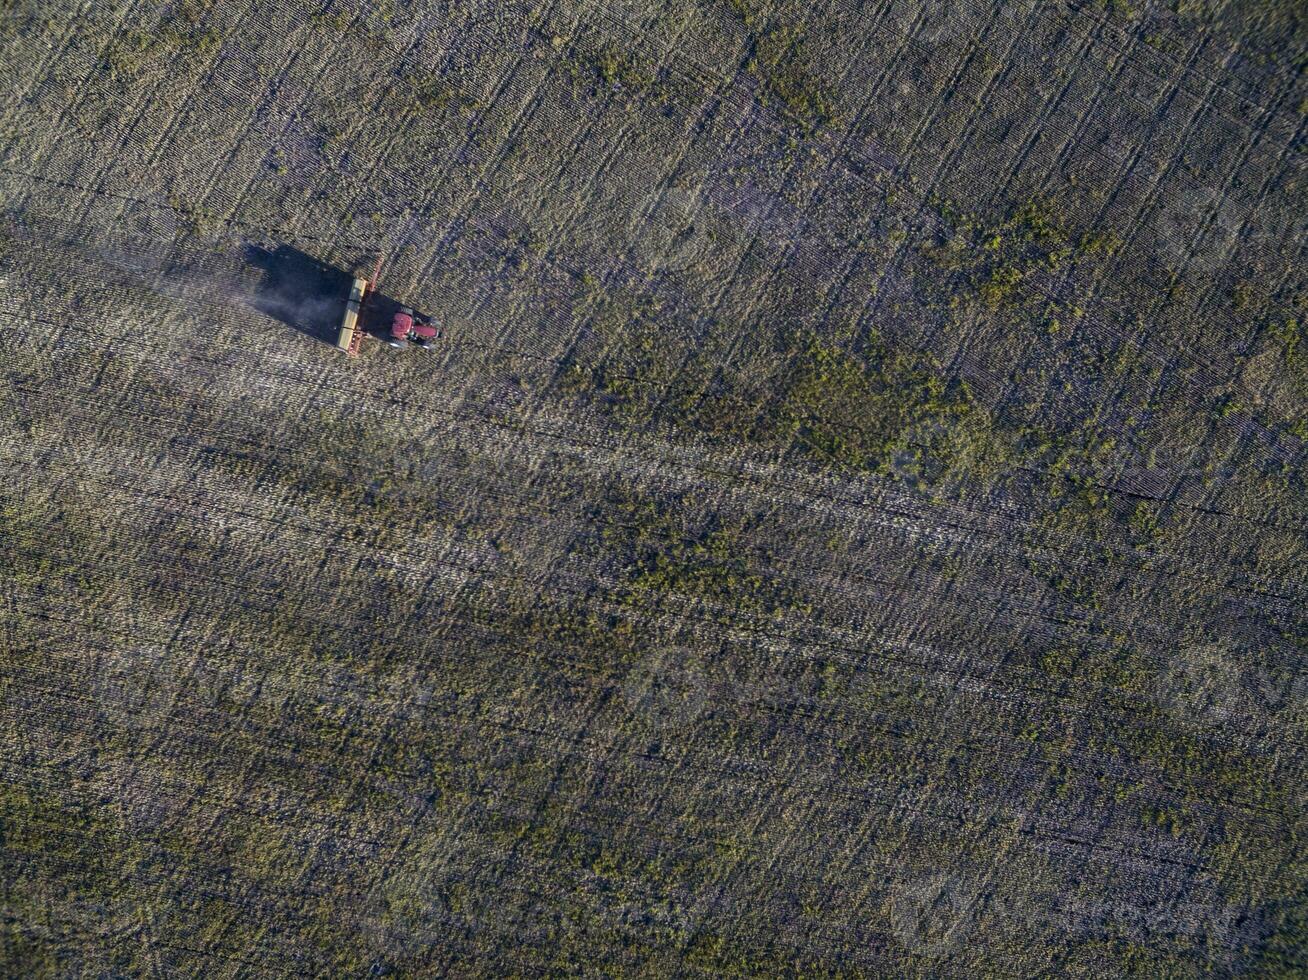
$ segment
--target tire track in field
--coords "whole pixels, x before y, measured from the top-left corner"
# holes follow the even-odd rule
[[[603,439],[584,439],[579,442],[561,434],[571,428],[571,423],[561,421],[559,426],[549,429],[533,428],[533,434],[552,440],[562,440],[563,444],[591,453],[599,450],[603,455],[596,461],[598,465],[614,467],[619,471],[631,468],[624,465],[633,447],[620,442],[616,444]],[[659,458],[671,463],[679,456],[686,460],[681,464],[673,462],[674,467],[690,464],[690,472],[738,481],[744,472],[734,463],[718,464],[705,469],[700,461],[694,458],[697,452],[693,446],[677,447],[667,443],[660,453],[648,458],[647,463]],[[458,426],[470,422],[481,425],[490,425],[493,431],[511,432],[517,427],[476,412],[468,412],[459,408],[457,401],[448,401],[444,407],[438,408],[430,403],[420,406],[420,417],[428,418],[435,412],[445,416]],[[1184,561],[1178,556],[1168,556],[1158,552],[1148,552],[1143,560],[1151,562],[1162,561],[1173,565],[1177,570],[1174,574],[1186,575]],[[1253,590],[1269,598],[1290,601],[1288,596],[1280,596],[1265,590],[1278,586],[1283,589],[1291,583],[1266,583],[1255,581],[1255,585],[1263,585],[1263,590]],[[1052,567],[1067,563],[1070,553],[1064,547],[1049,554]],[[1116,558],[1131,565],[1143,559],[1133,550],[1116,550]],[[971,522],[980,518],[989,522],[992,518],[965,506],[959,513],[968,515]],[[369,395],[370,399],[393,403],[393,399],[384,387]],[[1095,560],[1100,548],[1087,548],[1083,541],[1079,553],[1088,560]],[[993,532],[999,539],[1012,536],[1013,529],[1002,524]],[[284,374],[278,376],[283,383],[288,382],[304,385],[305,381]],[[975,544],[973,537],[976,531],[969,529],[961,540]],[[900,496],[900,501],[920,503],[920,499],[912,495]],[[776,482],[765,479],[765,485],[775,492]],[[282,358],[283,365],[293,365],[297,363],[291,358]],[[937,511],[930,520],[934,525],[939,523],[940,515]],[[321,381],[316,381],[310,386],[316,391],[321,385]],[[823,498],[828,500],[828,505],[836,499],[822,493]],[[821,482],[830,487],[830,477]],[[413,403],[403,402],[405,406],[411,408]],[[1018,527],[1027,526],[1023,520]],[[793,487],[793,483],[781,484]],[[1029,532],[1021,536],[1029,537]],[[619,455],[613,457],[615,450]],[[885,494],[883,487],[879,492]],[[1234,586],[1241,589],[1245,586]]]
[[[1103,489],[1111,494],[1115,494],[1123,492],[1114,487],[1105,487]],[[231,315],[225,312],[218,319],[223,319],[232,320]],[[290,359],[285,357],[279,358],[284,365],[290,363]],[[1250,518],[1236,515],[1227,515],[1243,520],[1250,520]],[[1207,510],[1200,508],[1194,508],[1192,505],[1190,509],[1196,509]],[[1128,493],[1127,496],[1137,496],[1134,494]],[[1256,519],[1254,523],[1260,523]]]

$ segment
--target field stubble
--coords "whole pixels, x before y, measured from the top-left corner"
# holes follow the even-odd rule
[[[751,3],[250,5],[192,0],[152,12],[25,2],[5,7],[4,304],[3,654],[5,961],[32,973],[142,972],[751,974],[1202,973],[1303,967],[1304,387],[1300,31],[1278,3],[1249,19],[1233,5]],[[385,251],[384,291],[444,317],[450,340],[424,358],[369,345],[356,363],[289,326],[299,295],[266,296],[247,250],[282,243],[346,271]]]

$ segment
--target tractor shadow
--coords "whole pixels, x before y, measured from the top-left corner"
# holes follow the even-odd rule
[[[262,276],[246,303],[252,308],[323,343],[335,346],[353,278],[352,272],[327,264],[290,245],[280,244],[272,248],[250,245],[245,249],[246,264],[261,271]],[[375,290],[369,297],[363,317],[365,331],[375,337],[382,337],[400,303]]]

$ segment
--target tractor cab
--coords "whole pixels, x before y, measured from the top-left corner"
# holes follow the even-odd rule
[[[407,307],[400,307],[394,316],[388,341],[391,347],[403,348],[408,346],[408,339],[414,327],[414,318],[413,311]]]

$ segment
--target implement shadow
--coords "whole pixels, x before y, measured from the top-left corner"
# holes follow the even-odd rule
[[[252,245],[247,247],[245,257],[247,264],[262,271],[262,278],[247,303],[256,310],[326,344],[335,345],[353,279],[352,272],[325,263],[290,245],[280,244],[270,249]],[[362,328],[375,337],[381,337],[400,304],[389,297],[375,291],[368,298]]]

